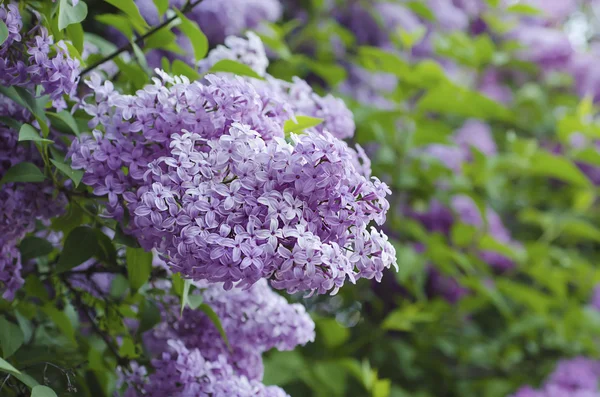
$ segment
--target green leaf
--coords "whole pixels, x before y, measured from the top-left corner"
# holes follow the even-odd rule
[[[188,305],[191,309],[196,310],[203,302],[203,296],[201,295],[194,294],[192,295],[188,295]]]
[[[534,16],[542,14],[542,12],[539,8],[526,4],[522,3],[518,3],[508,6],[506,9],[506,11],[520,14],[530,16]]]
[[[76,170],[72,169],[69,165],[60,162],[53,159],[50,160],[54,166],[73,181],[76,187],[79,185],[83,177],[84,173],[82,170]]]
[[[57,397],[57,394],[50,388],[46,386],[40,385],[36,386],[32,389],[31,397]]]
[[[20,375],[21,373],[9,363],[2,358],[0,358],[0,371],[2,371],[8,373],[12,375]]]
[[[402,307],[393,311],[393,312],[388,315],[381,326],[382,328],[387,330],[406,331],[412,330],[415,324],[422,322],[431,322],[435,320],[435,315],[426,311],[420,304],[407,304]]]
[[[8,33],[8,29],[6,25],[3,21],[0,20],[0,45],[1,45],[7,40],[9,32]]]
[[[44,113],[44,108],[49,98],[47,95],[37,98],[33,96],[33,95],[29,90],[22,87],[15,86],[9,87],[0,86],[0,93],[6,96],[14,101],[18,104],[28,109],[33,114],[40,125],[40,127],[45,137],[49,132],[49,128]]]
[[[148,252],[141,248],[132,248],[128,247],[126,250],[126,259],[129,283],[133,291],[137,290],[147,282],[152,270],[152,260],[153,256],[152,252]]]
[[[70,112],[64,110],[58,113],[50,112],[46,112],[46,114],[53,122],[57,122],[62,123],[72,131],[76,136],[80,136],[80,131],[76,121],[73,117]]]
[[[136,248],[140,248],[140,246],[136,239],[133,237],[124,233],[120,225],[117,225],[115,229],[115,234],[113,240],[115,243],[127,246],[128,247]]]
[[[365,46],[361,46],[358,50],[358,59],[361,65],[367,69],[373,71],[390,73],[400,77],[404,77],[410,74],[410,68],[408,63],[398,55],[375,47]]]
[[[513,117],[509,110],[499,103],[479,93],[464,87],[458,86],[450,82],[446,82],[431,88],[417,103],[417,109],[426,112],[434,112],[442,114],[455,115],[465,117],[470,117],[491,120],[512,121]]]
[[[21,347],[24,342],[24,336],[19,326],[13,323],[8,321],[4,316],[0,316],[0,346],[2,350],[2,355],[5,359],[11,356]]]
[[[84,43],[84,32],[81,23],[75,24],[70,24],[66,29],[68,36],[72,43],[74,47],[80,55],[83,51]],[[83,2],[83,0],[80,1]]]
[[[0,181],[0,186],[5,183],[26,182],[30,182],[35,183],[44,181],[45,177],[37,166],[31,163],[27,162],[23,162],[15,165],[6,171],[5,175],[3,177]]]
[[[211,321],[215,326],[218,330],[222,338],[230,350],[231,348],[229,341],[224,329],[218,316],[212,308],[208,305],[203,303],[199,307],[198,309],[208,316]]]
[[[131,23],[131,21],[126,15],[118,14],[102,14],[95,16],[96,20],[103,24],[108,25],[113,27],[122,33],[129,41],[133,36],[133,32],[134,28]]]
[[[200,75],[195,69],[191,67],[186,63],[180,60],[173,60],[171,72],[174,75],[182,75],[188,78],[193,81],[200,79]]]
[[[407,3],[407,6],[416,14],[420,16],[429,21],[435,21],[435,16],[431,10],[427,7],[427,5],[422,2],[418,0],[412,0]]]
[[[189,19],[180,11],[176,7],[174,10],[178,16],[182,23],[178,27],[189,39],[193,48],[196,61],[203,59],[206,55],[209,47],[208,40],[206,36],[199,27],[197,23]]]
[[[163,15],[168,10],[169,6],[169,0],[153,0],[154,3],[158,11],[159,17]]]
[[[349,339],[350,335],[350,330],[346,327],[342,326],[335,318],[320,318],[315,321],[317,328],[319,332],[319,340],[321,340],[321,336],[323,341],[328,348],[333,348],[338,347],[342,345]]]
[[[224,59],[219,61],[212,66],[208,72],[209,73],[226,72],[236,74],[236,75],[252,77],[258,79],[265,80],[261,76],[257,74],[254,70],[247,65],[228,59]]]
[[[577,241],[584,239],[592,240],[600,243],[600,230],[591,223],[586,221],[582,219],[572,218],[568,218],[561,220],[560,224],[562,232],[573,237],[577,238],[576,242]]]
[[[104,0],[114,6],[125,13],[129,17],[131,21],[138,30],[142,31],[149,26],[140,13],[139,9],[133,0]]]
[[[136,60],[140,67],[148,74],[151,74],[150,69],[148,65],[146,57],[144,53],[140,47],[134,42],[136,41],[132,41],[131,43]]]
[[[143,302],[139,317],[140,324],[136,332],[140,335],[154,327],[157,324],[161,322],[160,310],[156,304],[150,299],[145,299]]]
[[[56,325],[63,335],[67,337],[74,344],[76,345],[75,330],[71,321],[69,317],[65,312],[60,310],[52,303],[48,302],[42,309],[42,310]]]
[[[176,273],[172,275],[172,289],[174,293],[178,296],[181,296],[183,292],[184,288],[184,280],[180,273]]]
[[[183,282],[183,289],[181,295],[180,316],[182,315],[185,308],[188,304],[188,300],[191,284],[191,280],[187,279],[186,278]]]
[[[42,138],[34,127],[29,124],[23,124],[19,130],[19,134],[18,141],[31,141],[49,143],[54,143],[54,141]]]
[[[35,388],[39,384],[36,379],[29,375],[24,373],[19,373],[21,374],[14,374],[13,376],[24,384],[31,388]]]
[[[13,118],[7,117],[2,116],[1,118],[0,116],[0,122],[13,129],[18,130],[21,128],[22,123],[19,122]]]
[[[533,154],[533,155],[530,159],[529,171],[535,174],[556,178],[569,183],[580,186],[587,187],[592,186],[591,182],[580,169],[576,167],[573,163],[564,157],[540,150]]]
[[[29,260],[50,254],[54,249],[51,243],[44,239],[35,236],[31,236],[22,240],[19,245],[19,249],[21,254],[21,259],[24,263],[29,261]]]
[[[58,16],[58,29],[62,31],[64,29],[68,26],[72,24],[80,23],[86,18],[88,9],[86,4],[83,0],[79,2],[76,6],[73,6],[69,0],[60,0],[60,6]]]
[[[79,226],[72,230],[65,241],[64,248],[60,256],[55,270],[59,273],[67,271],[81,264],[95,255],[99,252],[99,247],[96,233],[92,228],[85,226]]]
[[[307,116],[302,116],[300,115],[295,117],[296,121],[292,119],[288,120],[284,123],[284,133],[288,136],[292,133],[297,133],[304,130],[318,125],[322,123],[323,119]]]

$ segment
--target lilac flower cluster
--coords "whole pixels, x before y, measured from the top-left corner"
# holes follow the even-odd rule
[[[0,5],[0,19],[7,25],[9,33],[7,40],[0,47],[0,69],[3,73],[0,77],[0,84],[7,86],[24,86],[30,88],[34,86],[42,87],[43,94],[49,95],[53,102],[53,106],[59,111],[67,107],[62,95],[74,95],[79,78],[79,61],[71,57],[64,42],[60,41],[55,44],[52,36],[48,36],[48,31],[39,24],[23,35],[20,34],[23,26],[21,15],[15,3],[6,5]]]
[[[64,195],[53,197],[53,189],[51,183],[6,183],[0,186],[0,292],[3,299],[12,300],[15,293],[23,283],[21,276],[21,270],[22,266],[19,251],[16,247],[25,234],[34,230],[36,220],[50,219],[60,213],[66,204]],[[17,131],[0,123],[0,179],[4,176],[8,169],[17,164],[24,161],[39,163],[40,159],[36,149],[32,145],[19,143]],[[0,116],[5,117],[21,122],[29,121],[30,115],[9,99],[0,94]]]
[[[510,397],[600,397],[600,391],[598,386],[600,379],[600,362],[582,357],[577,357],[572,359],[559,361],[554,371],[548,378],[542,387],[537,390],[529,386],[525,386]]]
[[[152,361],[153,375],[129,378],[130,387],[127,396],[134,396],[142,390],[150,395],[171,396],[206,395],[200,393],[215,393],[224,396],[286,396],[280,388],[266,387],[260,383],[263,376],[262,353],[273,348],[280,350],[290,350],[314,340],[315,326],[302,305],[289,303],[282,297],[272,291],[264,279],[247,290],[235,289],[227,292],[218,284],[198,284],[204,303],[211,307],[218,316],[230,344],[229,348],[211,319],[199,310],[185,309],[183,316],[179,316],[179,307],[165,302],[162,314],[163,322],[144,335],[144,342],[152,354],[161,358]]]
[[[249,379],[241,375],[237,375],[234,370],[225,360],[211,361],[205,359],[199,349],[189,349],[181,341],[169,340],[168,345],[169,349],[156,359],[152,360],[153,373],[148,376],[145,367],[137,368],[136,375],[129,383],[129,387],[123,397],[161,397],[165,396],[174,397],[229,397],[233,396],[242,397],[284,397],[288,396],[283,390],[275,386],[266,386],[258,381]]]
[[[271,279],[273,287],[289,291],[336,292],[346,279],[381,278],[383,270],[395,263],[395,251],[384,234],[370,226],[371,221],[382,225],[389,205],[385,197],[390,190],[375,177],[367,180],[359,160],[362,156],[329,132],[330,127],[339,136],[352,136],[354,123],[342,122],[324,103],[333,103],[348,113],[342,102],[332,97],[319,98],[299,80],[292,84],[268,78],[266,82],[241,78],[227,74],[206,76],[203,82],[190,83],[186,78],[172,78],[157,70],[162,77],[133,96],[120,95],[114,91],[110,82],[91,81],[90,85],[95,94],[95,101],[82,107],[93,117],[90,126],[101,128],[73,143],[70,152],[74,168],[86,170],[83,181],[94,188],[95,195],[108,195],[108,212],[119,219],[126,209],[131,216],[130,231],[146,249],[156,248],[166,259],[173,270],[193,279],[221,282],[229,289],[235,285],[248,286],[263,278]],[[307,130],[301,135],[284,137],[283,124],[295,114],[302,113],[308,101],[312,103],[314,115],[325,117],[325,127]]]
[[[270,288],[265,280],[261,280],[247,290],[235,289],[226,292],[220,284],[200,284],[203,302],[211,307],[218,316],[230,343],[228,347],[209,317],[198,310],[185,309],[183,316],[179,315],[179,306],[166,307],[163,313],[163,322],[145,335],[144,341],[152,353],[159,354],[166,348],[166,341],[172,339],[180,340],[190,349],[197,348],[207,360],[218,361],[224,357],[236,372],[252,380],[261,380],[263,375],[262,354],[273,348],[280,350],[293,350],[296,346],[305,344],[314,340],[315,326],[302,305],[289,303]]]

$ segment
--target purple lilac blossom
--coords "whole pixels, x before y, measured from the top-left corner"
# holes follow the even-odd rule
[[[220,284],[198,284],[203,302],[212,308],[218,316],[230,344],[230,349],[225,343],[210,318],[199,310],[185,309],[183,316],[180,316],[178,302],[170,306],[166,305],[162,314],[163,322],[144,335],[145,344],[154,355],[162,353],[167,346],[167,341],[172,339],[181,340],[188,349],[198,349],[206,360],[216,361],[223,357],[235,369],[237,374],[242,375],[251,380],[261,380],[263,376],[262,354],[274,348],[278,350],[293,350],[296,346],[305,344],[314,340],[315,332],[315,325],[302,305],[289,303],[270,288],[265,280],[261,280],[247,290],[235,289],[226,292]]]
[[[220,397],[284,397],[288,396],[283,390],[275,386],[266,386],[255,380],[250,380],[245,376],[237,374],[234,368],[221,356],[212,361],[205,358],[199,349],[186,347],[183,342],[176,340],[168,340],[168,350],[161,354],[160,358],[152,360],[151,365],[153,373],[148,376],[146,367],[138,367],[133,375],[129,375],[125,382],[128,386],[124,397]]]
[[[37,25],[22,36],[21,31],[23,26],[21,16],[16,5],[12,4],[0,5],[0,19],[7,25],[9,33],[7,40],[0,47],[0,69],[3,73],[0,77],[0,84],[7,86],[20,86],[30,88],[40,85],[43,94],[49,95],[53,102],[53,106],[58,111],[65,109],[67,105],[62,95],[74,96],[79,78],[79,61],[70,57],[66,44],[62,41],[54,43],[53,38],[43,26]]]
[[[600,58],[600,45],[594,44],[588,52],[578,52],[573,55],[569,67],[569,72],[573,75],[576,92],[582,97],[590,94],[596,103],[600,101],[600,72],[597,67],[598,61]]]
[[[463,31],[467,30],[469,23],[469,18],[465,11],[455,5],[452,0],[427,0],[427,5],[434,15],[437,23],[442,30],[450,31],[454,31],[458,30]]]
[[[516,40],[523,48],[517,51],[517,56],[523,60],[529,61],[537,64],[544,69],[553,68],[557,69],[567,67],[573,54],[573,48],[565,32],[553,28],[531,24],[529,25],[521,25],[515,30],[511,34],[509,38]]]
[[[54,198],[52,184],[48,182],[42,183],[4,183],[0,187],[0,294],[4,299],[12,300],[16,291],[22,286],[23,282],[21,275],[22,266],[19,251],[16,247],[22,238],[28,233],[34,231],[37,220],[47,220],[61,213],[66,204],[64,194]],[[12,166],[25,161],[41,165],[41,159],[36,148],[32,144],[18,142],[18,131],[4,125],[0,122],[0,180]],[[22,123],[31,121],[29,113],[4,96],[0,95],[0,116],[9,118]]]
[[[356,168],[358,153],[324,129],[308,129],[301,135],[284,138],[283,123],[302,107],[309,91],[296,89],[299,83],[285,83],[290,90],[284,94],[267,89],[276,81],[272,78],[256,88],[251,81],[227,74],[206,76],[203,82],[190,83],[185,77],[173,78],[157,70],[162,78],[133,96],[121,95],[114,91],[111,83],[93,79],[90,83],[96,100],[83,106],[93,118],[89,127],[102,127],[74,142],[70,150],[74,168],[86,170],[83,182],[93,187],[95,195],[108,195],[108,213],[118,219],[126,209],[132,218],[130,231],[146,249],[156,248],[174,270],[192,279],[223,283],[229,289],[236,285],[249,286],[263,278],[271,279],[273,287],[289,291],[336,292],[346,279],[369,278],[381,279],[383,270],[395,264],[395,251],[385,235],[369,225],[372,221],[382,225],[389,204],[385,198],[390,189],[374,177],[368,179]],[[334,128],[340,124],[333,115],[314,112]],[[347,110],[336,98],[311,97],[342,107]]]
[[[525,386],[520,389],[509,397],[600,397],[599,385],[600,377],[600,362],[582,357],[576,357],[572,359],[567,359],[559,361],[555,369],[550,375],[544,383],[541,388],[537,390],[529,386]]]

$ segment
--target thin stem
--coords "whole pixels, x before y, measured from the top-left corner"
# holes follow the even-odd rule
[[[130,362],[125,358],[121,357],[116,347],[112,343],[110,339],[100,328],[96,323],[94,319],[88,311],[87,306],[83,302],[79,293],[70,283],[66,278],[63,278],[63,282],[74,296],[75,305],[80,309],[88,320],[93,329],[96,334],[102,338],[111,352],[115,356],[118,365],[122,366],[125,370]]]
[[[92,64],[83,70],[80,75],[82,76],[88,73],[96,68],[101,65],[115,58],[124,52],[130,52],[133,48],[132,43],[127,43],[127,44],[114,51],[114,52],[102,59]],[[136,39],[134,42],[138,46],[142,44],[144,40],[151,36],[159,30],[165,27],[170,24],[178,18],[177,14],[166,20],[162,23],[154,27],[147,32],[143,35]],[[198,0],[192,3],[188,1],[184,7],[180,10],[182,14],[185,14],[204,1],[202,0]]]

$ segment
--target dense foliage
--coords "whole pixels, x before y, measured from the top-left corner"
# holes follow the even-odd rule
[[[600,395],[600,272],[596,271],[600,238],[597,187],[600,183],[599,54],[596,38],[600,5],[594,0],[230,0],[90,0],[24,1],[0,0],[0,396],[249,397],[301,396],[444,397],[588,397]]]

